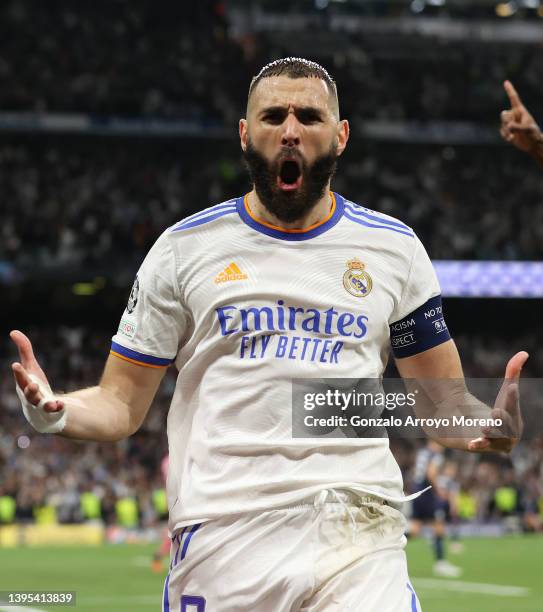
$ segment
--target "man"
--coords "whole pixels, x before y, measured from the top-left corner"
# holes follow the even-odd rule
[[[443,447],[431,440],[417,451],[413,473],[414,490],[419,491],[431,486],[431,490],[413,500],[409,535],[413,537],[419,536],[424,525],[429,525],[432,535],[432,544],[435,561],[433,568],[435,574],[446,577],[460,577],[462,570],[448,561],[445,557],[446,524],[451,512],[451,480],[443,473],[446,460]]]
[[[403,515],[393,506],[404,501],[401,473],[384,438],[292,438],[291,381],[297,378],[380,377],[386,365],[391,335],[400,374],[410,378],[463,378],[458,353],[441,318],[438,283],[425,250],[413,231],[401,222],[359,206],[330,191],[330,180],[350,135],[348,121],[340,120],[336,85],[320,65],[298,58],[288,58],[267,64],[250,84],[246,117],[239,124],[241,145],[254,186],[251,192],[192,215],[165,231],[150,251],[138,273],[99,386],[60,396],[53,394],[24,334],[11,332],[23,362],[12,364],[26,416],[38,429],[80,439],[118,440],[135,432],[143,420],[167,366],[174,361],[180,372],[168,417],[169,456],[168,493],[172,537],[171,565],[163,595],[163,610],[280,612],[333,610],[414,611],[419,605],[407,574]],[[508,363],[505,382],[493,412],[520,423],[516,381],[528,354],[519,352]],[[450,445],[475,451],[511,450],[517,435],[493,439],[487,430],[473,440],[446,440]],[[404,341],[407,325],[412,326],[412,341]]]
[[[501,112],[501,121],[500,134],[505,141],[510,143],[519,149],[530,154],[543,168],[543,134],[538,125],[533,117],[523,104],[516,90],[510,81],[504,81],[504,88],[508,96],[511,106],[510,110],[505,110]]]

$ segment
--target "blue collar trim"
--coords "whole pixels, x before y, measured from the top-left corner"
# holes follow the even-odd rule
[[[290,232],[272,228],[259,222],[249,215],[245,207],[244,196],[237,198],[237,209],[240,217],[245,224],[257,231],[273,238],[289,241],[301,241],[308,240],[320,235],[329,230],[337,224],[343,215],[344,209],[344,201],[343,197],[334,192],[336,205],[333,215],[324,223],[310,230],[303,232]]]

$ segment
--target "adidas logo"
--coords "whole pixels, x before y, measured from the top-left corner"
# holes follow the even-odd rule
[[[215,279],[215,283],[221,283],[231,281],[245,280],[248,278],[247,274],[242,273],[238,266],[233,262],[231,262],[228,267],[217,275]]]

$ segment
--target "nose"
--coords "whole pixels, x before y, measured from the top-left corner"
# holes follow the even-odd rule
[[[300,126],[298,120],[295,115],[291,111],[287,116],[283,124],[283,131],[281,141],[282,146],[294,147],[300,145]]]

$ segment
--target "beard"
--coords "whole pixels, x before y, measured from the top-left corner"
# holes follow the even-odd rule
[[[256,192],[261,202],[268,212],[284,223],[292,223],[304,217],[318,202],[323,196],[326,188],[336,169],[337,163],[337,143],[333,141],[328,152],[318,157],[310,166],[297,150],[293,150],[289,147],[283,147],[278,155],[272,161],[268,161],[253,145],[249,139],[246,149],[243,153],[244,159]],[[288,191],[281,190],[277,183],[284,161],[296,160],[302,179],[302,183],[299,188]]]

